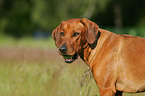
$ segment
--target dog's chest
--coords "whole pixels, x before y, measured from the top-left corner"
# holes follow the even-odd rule
[[[116,89],[120,91],[129,92],[141,92],[145,91],[145,83],[141,82],[137,82],[134,80],[132,80],[128,78],[124,78],[122,79],[118,79],[116,83]]]

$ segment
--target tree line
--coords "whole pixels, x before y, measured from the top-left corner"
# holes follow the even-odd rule
[[[48,30],[50,30],[49,32],[59,25],[60,22],[68,19],[75,18],[87,18],[95,22],[101,27],[124,28],[122,27],[144,27],[145,25],[145,0],[0,0],[0,32],[1,34],[5,34],[12,35],[17,37],[28,36],[32,35],[33,32],[38,29],[43,31],[44,32],[48,32]]]

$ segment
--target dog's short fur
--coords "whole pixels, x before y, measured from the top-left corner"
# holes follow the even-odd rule
[[[118,35],[113,33],[106,30],[101,29],[97,24],[89,20],[84,18],[85,19],[72,19],[65,21],[61,22],[61,24],[55,29],[53,31],[52,35],[55,41],[56,46],[59,48],[59,52],[64,58],[66,63],[71,63],[76,60],[78,55],[79,55],[82,60],[87,63],[92,71],[95,80],[99,88],[100,94],[100,96],[122,96],[123,91],[124,92],[135,92],[133,93],[141,92],[145,91],[145,39],[143,38],[126,35]]]

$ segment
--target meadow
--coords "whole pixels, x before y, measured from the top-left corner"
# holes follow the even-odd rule
[[[89,71],[86,71],[90,68],[80,59],[76,60],[74,63],[70,64],[66,64],[63,59],[58,53],[58,49],[56,48],[52,38],[46,39],[36,39],[28,38],[15,39],[11,37],[3,36],[5,37],[0,37],[0,96],[99,96],[99,91],[97,86],[94,81],[92,76]],[[125,93],[124,96],[145,96],[145,94],[141,93],[137,94],[131,94]]]

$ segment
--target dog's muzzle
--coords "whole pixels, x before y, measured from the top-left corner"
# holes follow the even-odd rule
[[[63,45],[59,48],[60,55],[62,55],[65,60],[66,63],[71,63],[75,61],[78,57],[78,54],[76,53],[73,55],[71,55],[67,54],[67,48],[65,44]]]

